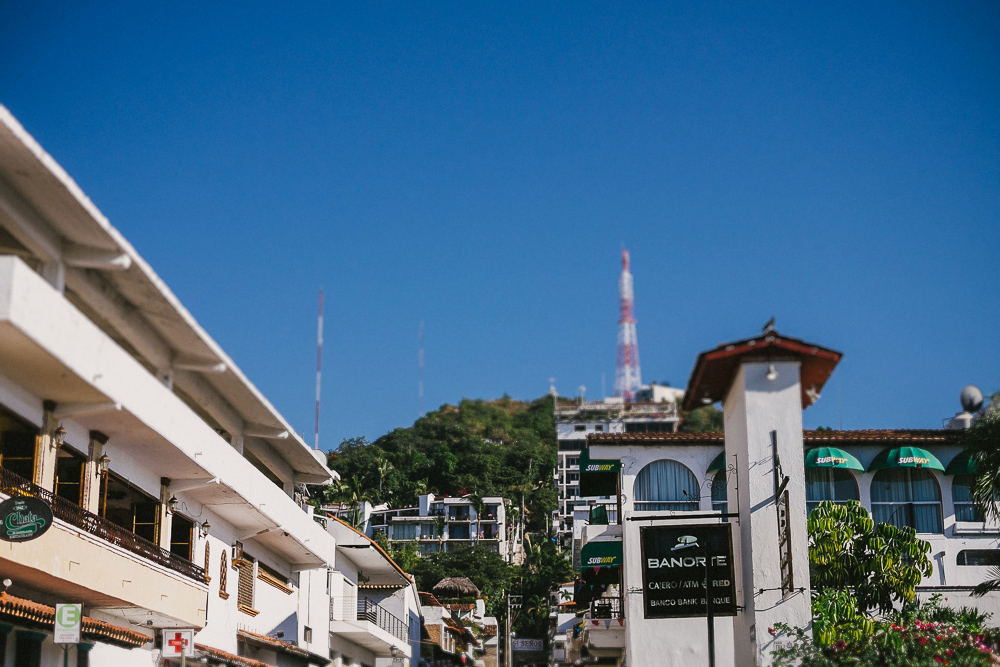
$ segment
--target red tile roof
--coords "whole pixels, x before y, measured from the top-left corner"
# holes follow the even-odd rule
[[[426,606],[440,607],[443,606],[432,593],[426,592],[420,592],[418,593],[421,605]]]
[[[722,345],[699,355],[686,388],[683,406],[688,411],[702,406],[703,398],[712,403],[723,399],[741,363],[745,361],[758,362],[799,361],[801,378],[801,403],[804,410],[814,402],[807,393],[811,389],[819,393],[841,358],[842,353],[800,340],[781,335],[772,330],[753,338]]]
[[[210,646],[195,643],[195,648],[205,654],[215,659],[220,660],[233,667],[271,667],[268,663],[232,654]]]
[[[815,445],[826,442],[838,442],[876,445],[883,443],[909,442],[927,444],[960,444],[964,438],[964,432],[959,430],[941,429],[884,429],[880,430],[833,430],[829,431],[803,430],[803,438],[806,445]],[[724,444],[724,432],[711,432],[689,433],[682,432],[674,433],[604,433],[588,435],[587,442],[594,444],[648,444],[697,445]]]
[[[313,659],[315,658],[311,652],[306,649],[300,647],[293,643],[265,635],[244,630],[238,630],[237,633],[238,638],[252,645],[270,647],[291,655]]]
[[[5,592],[0,594],[0,618],[12,621],[20,625],[27,625],[49,630],[55,626],[55,608],[30,600],[13,596]],[[86,639],[132,649],[141,646],[153,640],[145,634],[134,630],[85,616],[82,620],[82,637]]]

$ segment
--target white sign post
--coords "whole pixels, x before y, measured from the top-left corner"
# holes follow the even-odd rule
[[[195,657],[194,636],[194,629],[162,629],[162,657],[166,658],[175,657],[180,657],[182,667],[186,666],[186,657]]]
[[[82,613],[82,604],[56,604],[55,609],[54,636],[54,643],[62,645],[64,652],[64,666],[68,666],[68,653],[71,645],[79,644],[81,639]]]

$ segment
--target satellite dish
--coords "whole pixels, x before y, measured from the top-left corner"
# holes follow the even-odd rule
[[[977,412],[982,406],[984,398],[981,390],[977,387],[973,385],[968,385],[961,390],[960,400],[963,410],[970,413]]]

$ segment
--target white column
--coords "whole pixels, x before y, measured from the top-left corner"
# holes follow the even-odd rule
[[[744,610],[735,620],[736,665],[771,665],[770,653],[775,642],[788,639],[768,632],[778,622],[803,627],[811,625],[808,541],[805,526],[805,497],[800,364],[796,361],[772,363],[748,362],[741,364],[724,402],[726,448],[728,454],[736,454],[741,562],[740,571]],[[791,542],[783,551],[779,544],[779,502],[774,493],[786,476]],[[782,557],[791,557],[792,590],[782,590]],[[768,379],[769,366],[777,373]],[[730,499],[730,512],[735,509]]]

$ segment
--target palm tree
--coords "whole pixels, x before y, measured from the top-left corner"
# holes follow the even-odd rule
[[[376,471],[378,474],[378,485],[379,483],[378,491],[379,499],[382,498],[383,481],[385,477],[393,468],[392,464],[388,459],[381,455],[379,455],[376,461]]]
[[[986,518],[1000,520],[1000,391],[991,395],[989,405],[983,409],[975,423],[964,432],[966,449],[972,451],[971,458],[975,466],[975,471],[971,494],[973,500]],[[1000,590],[1000,568],[992,567],[989,573],[990,577],[975,588],[970,595],[980,597],[991,591]]]

